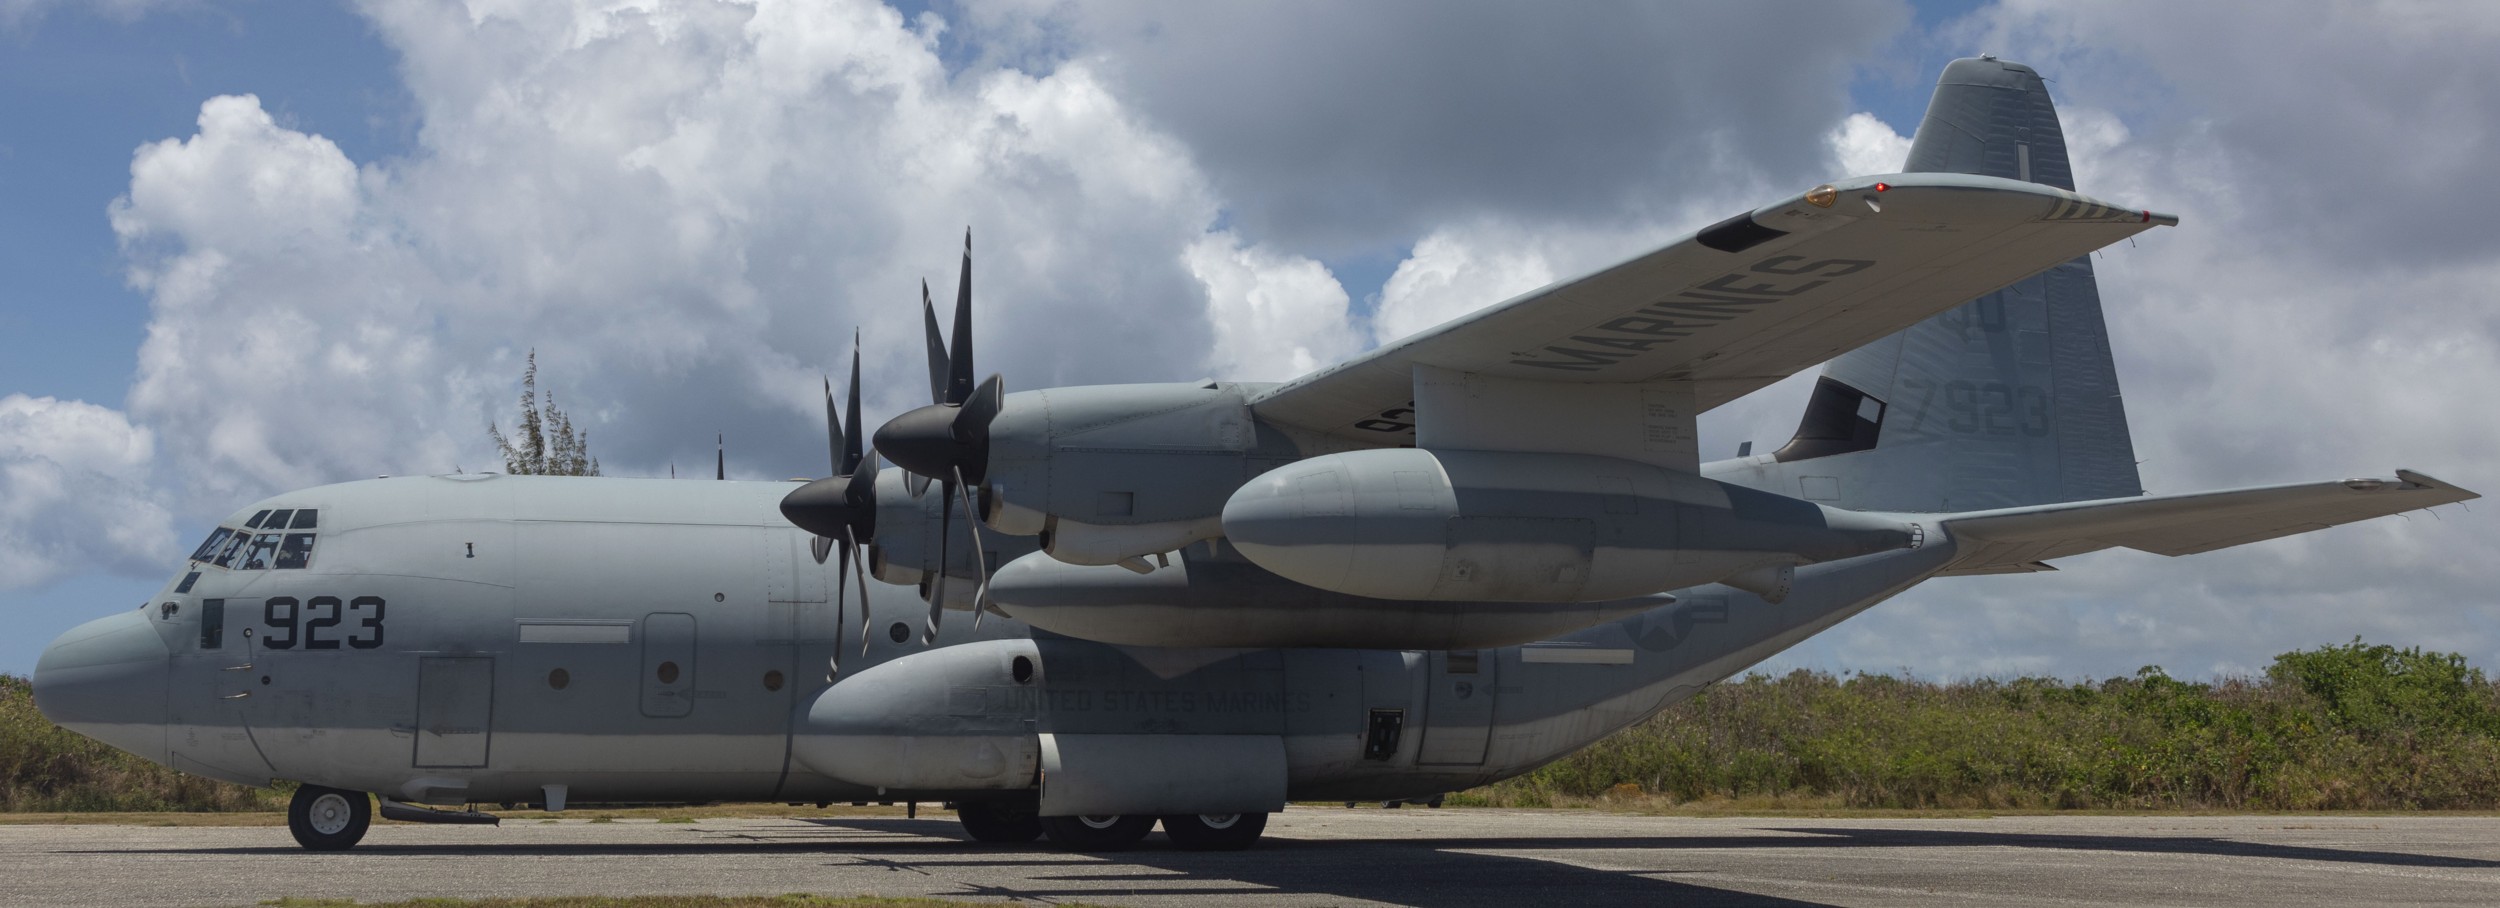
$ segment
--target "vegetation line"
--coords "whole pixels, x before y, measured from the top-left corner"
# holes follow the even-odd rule
[[[2089,683],[2035,678],[1942,683],[1885,675],[1800,672],[1728,682],[1528,775],[1457,795],[1452,804],[1528,807],[1607,806],[1682,810],[2156,810],[2245,811],[2500,810],[2500,688],[2461,656],[2356,642],[2278,656],[2262,677],[2207,683],[2181,682],[2150,666],[2129,677]],[[11,812],[242,811],[279,809],[287,792],[247,788],[176,773],[54,726],[34,708],[26,680],[0,675],[0,809]]]
[[[2292,811],[2325,810],[2500,809],[2500,689],[2461,656],[2356,642],[2278,656],[2263,677],[2207,684],[2178,681],[2150,666],[2127,678],[2082,683],[2040,678],[1937,683],[1884,675],[1835,676],[1805,671],[1720,684],[1656,717],[1529,774],[1462,794],[1452,801],[1472,805],[1545,807],[1607,805],[1692,809],[1920,809]]]

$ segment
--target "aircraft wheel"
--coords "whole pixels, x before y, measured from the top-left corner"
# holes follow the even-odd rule
[[[1210,815],[1169,815],[1161,818],[1162,825],[1168,837],[1181,849],[1196,851],[1218,851],[1241,850],[1255,843],[1262,833],[1269,814],[1253,813]]]
[[[306,784],[298,787],[288,809],[288,828],[301,847],[313,851],[339,851],[348,849],[359,842],[369,827],[372,809],[370,797],[366,793],[347,791]]]
[[[1105,815],[1089,816],[1042,817],[1038,821],[1052,842],[1065,847],[1082,851],[1116,851],[1128,849],[1146,836],[1154,827],[1157,818],[1149,815]]]
[[[1036,800],[1020,799],[960,802],[956,811],[967,833],[975,840],[986,843],[1007,844],[1030,843],[1044,834],[1043,820],[1037,815],[1038,805]]]

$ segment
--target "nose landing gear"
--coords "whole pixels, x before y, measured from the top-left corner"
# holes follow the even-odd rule
[[[298,788],[288,808],[288,828],[301,847],[311,851],[343,851],[358,843],[370,825],[372,809],[370,796],[363,792],[353,792],[306,784]]]

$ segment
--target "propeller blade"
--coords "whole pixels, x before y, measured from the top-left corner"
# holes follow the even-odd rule
[[[974,389],[974,374],[971,298],[972,283],[971,266],[971,231],[967,227],[952,333],[949,380],[945,395],[940,402],[961,404],[970,396]]]
[[[821,535],[811,536],[811,553],[815,562],[819,565],[823,565],[831,554],[836,545],[835,540]]]
[[[836,410],[835,400],[830,390],[829,377],[820,376],[823,380],[825,407],[828,422],[829,462],[832,468],[832,475],[842,475],[848,472],[844,469],[843,458],[845,447],[844,424]]]
[[[865,569],[866,557],[854,535],[845,535],[849,553],[847,558],[857,580],[862,601],[862,624],[860,634],[862,642],[861,655],[865,657],[870,643],[870,627],[873,621],[868,593],[867,577]]]
[[[932,480],[928,476],[914,472],[907,472],[906,479],[906,490],[913,498],[917,499],[925,494]]]
[[[854,512],[849,526],[856,528],[860,535],[874,539],[876,508],[876,495],[875,484],[881,467],[876,457],[864,459],[847,478],[844,493],[845,504]]]
[[[840,455],[838,475],[851,475],[857,472],[864,458],[863,446],[867,433],[861,422],[860,411],[862,390],[859,336],[855,329],[854,346],[854,361],[852,366],[847,406],[846,421],[841,424],[849,426],[849,434],[844,437],[845,445]]]
[[[949,376],[949,354],[936,316],[925,279],[923,285],[924,321],[932,398],[932,403],[945,403]]]
[[[846,614],[845,602],[849,578],[851,548],[846,545],[841,548],[841,557],[835,577],[837,590],[836,641],[829,658],[826,680],[831,683],[838,679],[840,671],[839,660],[843,645],[843,632]],[[820,554],[817,561],[821,564],[824,559]]]
[[[938,631],[945,599],[945,588],[948,577],[947,567],[951,562],[950,557],[952,500],[956,488],[950,480],[942,486],[940,508],[940,545],[930,594],[928,600],[930,606],[924,634],[924,645],[932,645]]]
[[[986,562],[985,541],[981,535],[979,513],[975,508],[971,488],[962,482],[962,473],[958,471],[953,484],[967,513],[973,545],[973,551],[980,579],[973,604],[974,616],[974,631],[979,629],[982,613],[985,609],[990,577],[990,572]]]

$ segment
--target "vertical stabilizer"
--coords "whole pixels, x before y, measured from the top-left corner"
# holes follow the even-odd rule
[[[1711,477],[1858,510],[1953,511],[2140,495],[2141,490],[2091,263],[2085,256],[1966,304],[1826,363],[1795,437],[1776,452],[1707,465]],[[1903,172],[1961,172],[2036,182],[2071,191],[2075,188],[2057,115],[2039,75],[2027,66],[1983,57],[1957,60],[1946,68],[1915,138]]]

